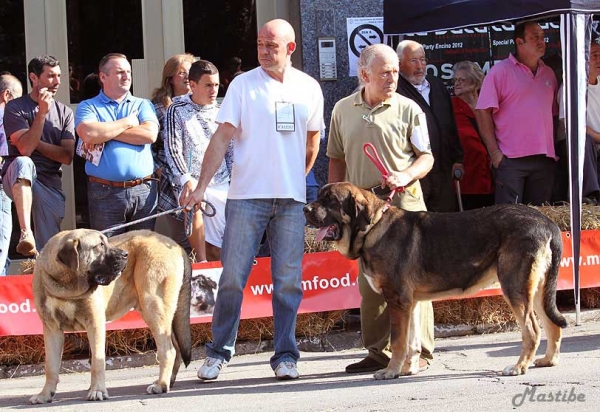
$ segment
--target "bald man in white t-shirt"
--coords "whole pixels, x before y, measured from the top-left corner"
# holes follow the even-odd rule
[[[215,380],[224,365],[230,361],[234,353],[244,289],[265,228],[270,243],[271,251],[271,273],[273,282],[274,350],[270,363],[276,378],[286,380],[300,377],[296,366],[299,355],[295,337],[297,311],[302,299],[301,277],[304,246],[304,215],[302,210],[306,200],[306,176],[312,167],[317,156],[320,139],[320,131],[324,129],[323,112],[323,96],[319,83],[313,78],[291,66],[291,56],[296,48],[294,29],[286,20],[277,19],[267,22],[259,31],[257,41],[259,67],[236,76],[229,86],[216,120],[219,125],[206,151],[197,187],[181,204],[195,210],[204,198],[204,192],[221,162],[232,138],[234,139],[234,156],[231,180],[226,207],[226,223],[221,258],[223,267],[212,322],[213,341],[206,345],[207,359],[197,373],[201,380]]]

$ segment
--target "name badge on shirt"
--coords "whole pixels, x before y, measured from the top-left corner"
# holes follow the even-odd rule
[[[295,132],[295,112],[293,103],[283,102],[276,102],[276,131],[281,132]]]

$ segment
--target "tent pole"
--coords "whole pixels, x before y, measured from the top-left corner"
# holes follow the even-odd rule
[[[573,258],[574,295],[576,316],[576,325],[580,325],[580,249],[582,204],[582,181],[586,131],[585,127],[586,119],[587,68],[589,55],[589,43],[591,35],[592,14],[565,13],[561,15],[561,40],[563,52],[563,57],[565,120],[569,149],[570,193],[571,234]]]

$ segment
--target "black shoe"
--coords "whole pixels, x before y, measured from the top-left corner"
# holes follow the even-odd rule
[[[387,367],[387,364],[383,364],[370,357],[367,357],[362,360],[358,362],[348,365],[345,369],[346,373],[354,373],[373,372]]]

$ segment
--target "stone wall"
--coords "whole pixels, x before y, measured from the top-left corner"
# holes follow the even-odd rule
[[[336,37],[337,69],[337,81],[320,81],[325,100],[325,124],[327,129],[323,138],[319,155],[314,169],[317,180],[321,185],[327,182],[328,159],[325,154],[327,143],[327,134],[331,112],[335,103],[342,98],[350,94],[357,87],[357,77],[349,77],[346,19],[358,17],[383,17],[383,0],[363,0],[359,1],[337,0],[300,0],[300,13],[302,32],[303,70],[317,79],[319,78],[318,53],[317,41],[318,37]]]

